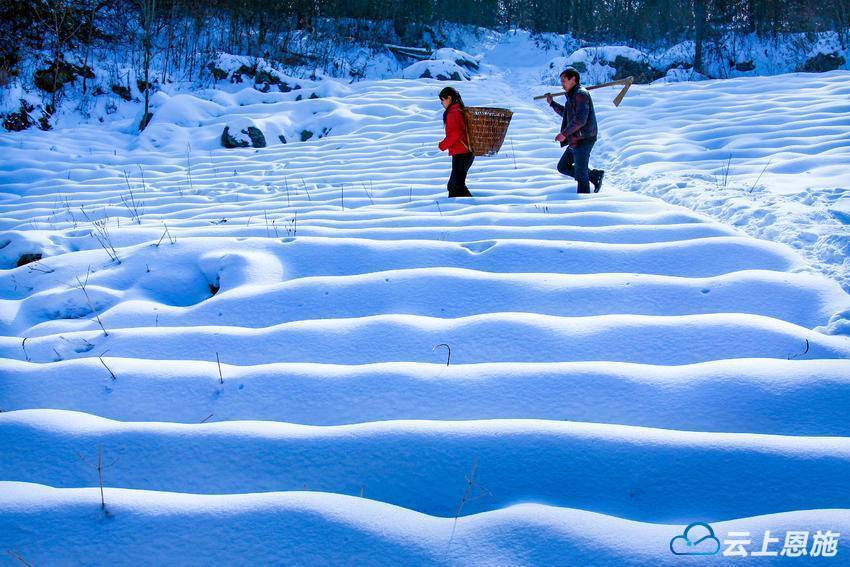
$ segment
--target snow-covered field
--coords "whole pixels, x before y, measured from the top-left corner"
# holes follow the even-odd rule
[[[850,290],[850,85],[850,74],[846,70],[820,74],[795,74],[691,83],[657,84],[636,87],[636,96],[630,97],[617,111],[605,113],[602,128],[605,135],[604,147],[614,165],[614,178],[624,187],[699,211],[760,238],[787,244],[799,250],[809,262]]]
[[[153,122],[141,136],[132,132],[138,116],[107,124],[0,135],[0,358],[0,561],[12,564],[206,564],[492,564],[671,565],[683,562],[669,548],[690,522],[710,522],[723,549],[732,532],[751,532],[750,552],[762,549],[762,536],[804,530],[840,533],[836,563],[846,554],[850,525],[850,297],[846,292],[846,205],[850,156],[847,72],[638,87],[615,109],[612,90],[594,94],[603,136],[593,160],[610,171],[601,194],[579,197],[557,171],[556,116],[531,100],[542,65],[507,49],[491,51],[473,81],[457,84],[468,104],[510,107],[516,113],[501,154],[475,161],[468,181],[474,199],[445,199],[449,160],[435,149],[442,132],[437,80],[396,79],[345,84],[325,79],[296,91],[260,93],[249,86],[157,97]],[[222,149],[218,139],[227,124],[259,126],[270,144],[264,148]],[[769,558],[689,557],[689,561],[732,565]],[[99,453],[103,466],[105,513],[97,480]],[[40,261],[15,268],[23,254],[44,254]],[[831,245],[842,261],[828,261],[819,255]],[[302,129],[325,135],[297,141]]]

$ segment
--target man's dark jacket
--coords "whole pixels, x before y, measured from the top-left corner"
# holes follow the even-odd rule
[[[553,101],[551,106],[556,113],[562,116],[561,133],[565,135],[565,140],[560,143],[561,147],[568,145],[574,146],[579,140],[597,137],[597,123],[592,100],[589,92],[581,86],[575,86],[567,95],[566,105],[562,105]]]

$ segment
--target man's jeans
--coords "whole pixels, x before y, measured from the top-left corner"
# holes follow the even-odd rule
[[[574,178],[578,183],[578,193],[589,193],[589,156],[596,141],[595,137],[581,140],[577,143],[576,147],[567,147],[557,166],[558,171],[563,174]]]

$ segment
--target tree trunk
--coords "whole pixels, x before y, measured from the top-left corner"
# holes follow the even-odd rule
[[[694,0],[695,39],[694,69],[698,72],[703,73],[703,44],[705,35],[706,15],[706,0]]]
[[[51,95],[51,114],[56,108],[56,98],[58,78],[60,49],[56,48],[54,50],[52,90]]]
[[[94,22],[97,12],[108,3],[104,0],[103,2],[99,2],[93,5],[89,14],[88,30],[84,55],[83,68],[87,67],[91,50],[92,39],[94,27]],[[87,78],[84,74],[83,79],[83,94],[85,95],[87,91]]]
[[[156,0],[141,0],[143,6],[144,28],[144,94],[145,102],[143,118],[140,124],[139,131],[144,130],[149,120],[149,85],[150,71],[151,49],[151,36],[152,22],[156,8]]]

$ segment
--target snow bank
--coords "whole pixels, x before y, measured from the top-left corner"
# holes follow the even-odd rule
[[[462,484],[474,457],[477,463],[476,478],[490,493],[464,507],[462,515],[495,510],[519,502],[539,502],[594,511],[646,522],[666,522],[699,516],[705,521],[719,521],[774,512],[838,507],[850,485],[850,440],[846,437],[809,437],[675,431],[616,425],[528,419],[443,421],[394,421],[318,427],[275,422],[246,421],[194,424],[114,422],[85,414],[53,410],[21,410],[0,414],[0,449],[14,457],[0,461],[1,477],[67,488],[97,486],[97,471],[77,455],[91,456],[100,444],[107,463],[115,462],[105,476],[105,485],[158,491],[215,494],[296,490],[314,490],[354,495],[364,486],[369,498],[432,515],[455,517]]]
[[[2,506],[10,512],[0,518],[0,545],[22,559],[35,563],[94,557],[113,565],[131,564],[141,555],[155,563],[196,564],[199,550],[228,564],[271,563],[309,563],[383,565],[485,565],[518,563],[541,565],[558,564],[568,557],[579,564],[656,565],[680,565],[683,559],[669,553],[670,540],[684,532],[687,524],[647,524],[584,511],[533,504],[514,505],[500,510],[454,519],[429,516],[367,499],[350,496],[313,492],[296,492],[217,496],[154,492],[113,488],[105,489],[108,515],[101,512],[98,488],[58,489],[27,483],[3,483],[0,488]],[[850,529],[850,519],[845,509],[800,511],[731,520],[710,525],[721,542],[737,531],[751,531],[758,539],[768,529],[775,535],[809,526],[844,534]],[[37,545],[26,535],[34,530],[51,533],[60,553],[52,553]],[[717,565],[722,559],[716,556],[688,556],[688,563]],[[764,558],[737,558],[728,564],[761,564]],[[760,540],[750,550],[760,549]]]
[[[102,358],[117,378],[115,382],[100,360],[92,357],[47,364],[3,360],[5,376],[0,388],[5,411],[38,407],[72,410],[124,421],[169,421],[193,424],[209,416],[208,422],[254,419],[316,425],[336,425],[404,419],[442,420],[526,418],[596,422],[693,431],[754,432],[780,435],[847,436],[846,406],[850,401],[850,363],[846,360],[795,360],[738,359],[677,366],[641,365],[606,362],[445,364],[445,348],[433,351],[430,363],[385,363],[351,366],[344,365],[279,363],[251,366],[232,364],[226,357],[221,365],[225,383],[221,385],[216,361],[169,361],[117,358],[108,353]]]

